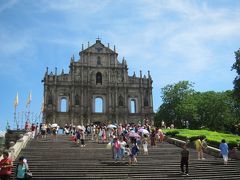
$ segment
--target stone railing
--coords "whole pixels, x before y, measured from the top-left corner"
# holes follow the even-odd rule
[[[213,156],[217,157],[221,157],[220,152],[221,151],[217,148],[210,146],[206,146],[208,147],[204,149],[204,152]],[[165,136],[167,137],[164,138],[166,138],[165,140],[170,143],[175,145],[181,147],[185,144],[188,143],[188,142],[174,138]],[[238,151],[235,147],[234,149],[229,151],[229,158],[232,158],[240,160],[240,151]],[[190,147],[194,147],[195,146],[190,144]]]
[[[9,153],[9,158],[10,156],[13,161],[18,157],[18,156],[22,149],[25,148],[28,142],[31,138],[32,136],[32,132],[29,132],[25,133],[19,140],[18,139],[16,143],[12,142],[10,142],[10,148],[8,149]],[[1,155],[0,159],[4,158]]]

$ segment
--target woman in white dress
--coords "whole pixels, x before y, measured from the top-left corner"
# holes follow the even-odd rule
[[[144,155],[148,155],[148,142],[147,135],[144,134],[143,140],[142,141],[143,151]]]

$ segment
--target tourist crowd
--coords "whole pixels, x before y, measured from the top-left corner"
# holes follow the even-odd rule
[[[69,136],[72,141],[78,146],[85,147],[85,136],[89,137],[93,142],[101,144],[106,144],[107,149],[111,150],[112,154],[112,158],[114,161],[116,163],[127,160],[128,165],[133,165],[137,163],[137,157],[140,152],[144,155],[148,155],[148,148],[150,147],[154,148],[157,144],[157,142],[162,143],[164,140],[165,135],[162,130],[163,129],[152,127],[147,123],[143,125],[139,124],[101,124],[87,124],[86,126],[80,125],[75,126],[71,124],[65,124],[65,126],[60,128],[57,124],[47,124],[41,123],[40,125],[36,124],[31,124],[26,121],[25,128],[28,131],[32,131],[32,138],[40,138],[44,139],[50,135],[56,142],[60,129],[62,132],[62,134]],[[0,180],[6,180],[10,179],[12,171],[13,164],[11,158],[7,157],[9,156],[8,152],[3,152],[3,158],[0,162]],[[15,170],[16,179],[26,179],[25,175],[30,174],[26,158],[21,156]],[[187,143],[183,145],[181,153],[181,161],[180,163],[181,173],[188,175],[189,155],[188,145]],[[205,159],[203,156],[203,150],[208,147],[205,141],[200,137],[195,141],[195,145],[198,159],[201,160]],[[226,165],[228,161],[228,146],[224,139],[219,147],[222,156],[225,164]],[[162,122],[162,128],[165,128],[165,124]],[[175,128],[172,124],[170,128]]]

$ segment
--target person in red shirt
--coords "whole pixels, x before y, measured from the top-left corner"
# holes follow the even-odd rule
[[[36,126],[33,122],[31,127],[32,135],[33,140],[35,137]]]
[[[3,154],[3,158],[0,162],[0,179],[3,180],[10,180],[10,179],[12,172],[13,163],[11,159],[10,157],[9,159],[9,153],[6,151],[4,151]]]
[[[36,124],[32,123],[31,130],[32,132],[35,131],[36,126],[34,125]]]
[[[25,130],[28,130],[28,124],[26,120],[25,125]]]

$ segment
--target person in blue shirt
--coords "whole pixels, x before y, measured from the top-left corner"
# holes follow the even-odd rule
[[[28,170],[28,165],[25,158],[22,156],[20,158],[19,156],[19,161],[16,167],[16,179],[19,180],[24,180],[25,178],[25,174]]]
[[[219,146],[220,152],[223,158],[224,164],[227,165],[228,161],[229,148],[225,140],[226,139],[222,139],[221,144]]]

